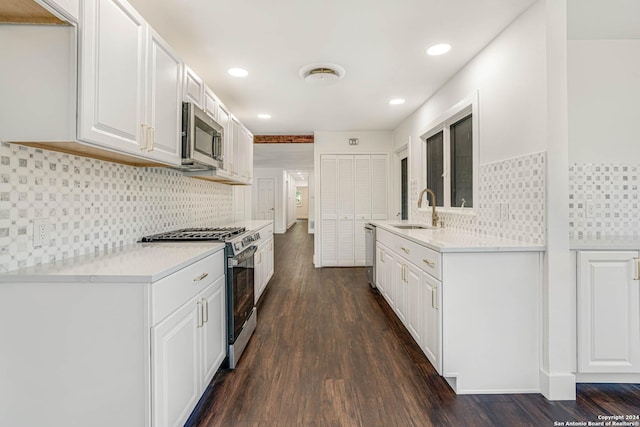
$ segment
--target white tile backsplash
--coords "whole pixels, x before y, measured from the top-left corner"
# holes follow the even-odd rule
[[[185,227],[222,225],[232,221],[232,186],[185,177],[179,172],[165,168],[139,168],[12,144],[0,143],[0,271],[6,271],[121,246],[135,242],[144,235]],[[49,244],[41,247],[33,247],[33,222],[34,218],[48,218],[50,229]]]
[[[437,213],[444,221],[446,227],[468,232],[474,232],[538,244],[545,244],[545,206],[546,152],[541,152],[480,166],[478,193],[474,198],[473,213],[449,211]],[[412,219],[430,224],[431,218],[430,210],[417,210],[417,200],[419,191],[418,182],[414,180],[410,183]]]
[[[574,163],[569,166],[569,237],[573,240],[581,240],[597,238],[620,237],[640,237],[640,231],[640,163]]]

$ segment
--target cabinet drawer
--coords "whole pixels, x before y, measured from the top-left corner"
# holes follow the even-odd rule
[[[152,312],[152,325],[156,324],[207,287],[217,279],[225,274],[224,269],[224,251],[221,250],[180,270],[175,273],[160,280],[152,284],[151,288],[152,300],[151,308]]]
[[[440,253],[403,238],[396,238],[392,247],[394,251],[437,279],[441,281],[441,257]]]

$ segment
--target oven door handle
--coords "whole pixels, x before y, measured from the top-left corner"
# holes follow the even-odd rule
[[[239,254],[234,257],[228,258],[228,267],[231,268],[243,263],[254,256],[254,255],[257,250],[257,246],[250,246]]]

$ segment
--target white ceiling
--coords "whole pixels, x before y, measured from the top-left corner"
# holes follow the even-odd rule
[[[416,109],[534,1],[532,0],[322,0],[130,0],[134,6],[208,84],[234,114],[255,134],[306,134],[323,130],[391,130]],[[327,61],[344,66],[347,75],[335,85],[324,87],[310,86],[298,76],[299,69],[307,64]],[[425,56],[425,48],[440,41],[452,44],[451,53],[438,57]],[[227,75],[229,67],[244,67],[250,76],[240,79]],[[390,107],[387,102],[396,96],[408,100],[404,105]],[[270,113],[272,118],[267,121],[257,119],[257,113]]]
[[[575,40],[588,40],[609,39],[613,40],[630,39],[640,39],[640,0],[569,0],[567,5],[568,21],[568,38]]]

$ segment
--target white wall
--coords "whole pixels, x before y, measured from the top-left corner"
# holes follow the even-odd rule
[[[640,162],[640,140],[637,129],[640,110],[638,103],[640,99],[640,40],[569,40],[568,45],[569,135],[569,159],[571,163]]]
[[[421,159],[411,153],[420,153],[420,135],[426,131],[425,127],[454,105],[475,91],[479,91],[479,163],[484,164],[546,150],[546,60],[545,37],[545,10],[543,2],[537,2],[507,28],[412,115],[393,131],[395,148],[399,148],[411,140],[410,150],[412,178],[417,179],[414,173],[421,170]]]

